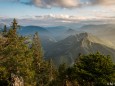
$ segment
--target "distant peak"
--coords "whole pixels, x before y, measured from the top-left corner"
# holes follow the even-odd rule
[[[80,33],[79,36],[86,37],[90,36],[89,35],[89,33],[85,32],[84,33]]]
[[[77,31],[73,29],[69,28],[66,32],[68,34],[76,33]]]
[[[83,45],[82,46],[92,45],[90,44],[95,43],[107,46],[111,48],[114,48],[114,46],[110,41],[104,40],[99,38],[94,35],[93,35],[90,33],[85,32],[83,33],[82,33],[71,35],[67,38],[66,39],[66,40],[73,41],[73,40],[77,42],[79,42]]]
[[[85,33],[87,32],[83,33],[80,33],[79,36],[83,43],[88,43],[86,42],[90,43],[88,42],[92,43],[96,43],[108,46],[108,47],[112,47],[113,49],[114,45],[112,43],[106,40],[103,40],[95,36],[90,33]]]
[[[80,33],[75,35],[77,39],[82,40],[87,38],[91,35],[89,33],[85,32],[84,33]]]
[[[73,29],[69,28],[68,31],[75,31]]]

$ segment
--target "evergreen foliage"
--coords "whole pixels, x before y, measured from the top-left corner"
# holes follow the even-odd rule
[[[115,78],[113,75],[115,74],[115,70],[114,65],[109,55],[107,56],[103,55],[98,52],[95,54],[84,55],[80,56],[79,60],[74,64],[73,69],[73,70],[76,75],[74,76],[81,86],[105,86],[108,84],[106,83],[114,82],[113,79],[114,78]]]
[[[7,28],[5,24],[4,26],[4,28],[3,32],[7,32]]]
[[[7,77],[5,77],[6,79],[11,78],[11,74],[15,74],[19,76],[23,76],[23,77],[25,81],[26,82],[33,83],[32,80],[34,79],[32,79],[34,76],[34,71],[32,69],[32,63],[33,59],[32,57],[33,55],[30,48],[29,49],[28,45],[25,44],[26,38],[24,37],[18,36],[16,32],[17,31],[13,29],[11,29],[15,27],[12,27],[9,31],[8,30],[7,36],[2,38],[4,41],[4,43],[0,43],[0,60],[1,58],[0,66],[4,68],[2,69],[0,70],[2,70],[1,73],[3,70],[4,69],[6,73],[7,71],[7,75],[4,75]]]
[[[36,32],[33,38],[32,51],[33,49],[33,66],[35,71],[36,85],[39,86],[47,86],[51,83],[49,82],[52,82],[53,78],[54,80],[55,75],[54,71],[55,73],[55,71],[52,60],[48,61],[45,61],[43,57],[43,51],[41,45],[40,40],[38,36],[38,32],[37,34]]]

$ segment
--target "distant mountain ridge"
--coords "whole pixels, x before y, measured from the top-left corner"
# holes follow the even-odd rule
[[[0,28],[3,28],[5,24],[4,23],[0,23]]]
[[[85,25],[79,28],[79,30],[80,30],[90,33],[95,34],[97,37],[108,40],[115,44],[115,24],[102,24],[98,25],[88,24],[90,25]]]
[[[46,46],[48,46],[55,42],[56,41],[53,37],[51,33],[52,32],[50,32],[46,29],[42,27],[38,26],[23,26],[18,30],[18,34],[19,32],[20,34],[25,36],[26,34],[26,36],[30,35],[34,35],[37,31],[40,38],[42,45],[44,49],[48,47]]]
[[[46,58],[51,59],[53,59],[56,64],[58,65],[64,62],[68,64],[72,64],[78,56],[80,52],[82,54],[96,53],[97,51],[102,52],[100,53],[107,55],[111,55],[112,57],[112,59],[115,63],[115,49],[112,48],[107,45],[104,45],[104,43],[100,43],[100,42],[104,42],[103,41],[96,37],[88,33],[79,33],[81,34],[72,35],[63,40],[60,41],[55,43],[51,46],[50,47],[45,54]]]
[[[23,35],[27,35],[34,34],[36,32],[40,33],[38,34],[45,33],[51,33],[49,31],[42,27],[38,26],[21,26],[20,30],[19,31],[20,34]]]
[[[85,30],[90,29],[94,29],[95,28],[99,29],[108,28],[106,29],[110,28],[114,28],[115,26],[115,24],[97,24],[99,25],[93,24],[88,24],[90,25],[85,25],[79,28],[80,29],[87,29]]]

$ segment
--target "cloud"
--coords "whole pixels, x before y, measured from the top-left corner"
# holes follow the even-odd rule
[[[95,5],[93,4],[98,5],[115,5],[115,0],[32,0],[33,4],[39,7],[59,7],[70,8],[82,6],[87,5]]]
[[[33,4],[38,7],[48,8],[55,7],[69,8],[71,8],[79,6],[79,4],[78,0],[33,0]]]
[[[83,0],[84,2],[90,4],[91,5],[95,5],[93,4],[98,5],[115,5],[115,0]]]
[[[68,26],[72,24],[76,24],[81,23],[82,25],[83,21],[85,23],[92,23],[90,24],[94,23],[98,24],[105,23],[114,23],[115,19],[115,16],[109,16],[101,15],[99,16],[98,14],[94,16],[79,16],[75,15],[77,16],[74,15],[74,16],[62,14],[58,15],[52,14],[48,14],[50,15],[43,15],[33,16],[29,16],[27,15],[20,18],[15,18],[17,19],[19,24],[21,25],[25,25],[23,26],[28,25],[43,26],[61,26],[65,25],[64,26],[68,25]],[[0,17],[1,18],[0,21],[9,25],[10,25],[13,19],[12,18],[8,18]]]
[[[115,5],[115,0],[96,0],[100,3],[98,4],[109,5]]]
[[[36,7],[47,8],[57,7],[64,8],[75,8],[83,6],[82,7],[84,6],[95,5],[103,5],[101,6],[106,5],[106,6],[111,5],[115,5],[115,0],[29,0],[29,2],[21,2],[21,3],[33,5],[38,6]],[[19,1],[21,0],[16,0]]]
[[[1,3],[2,1],[5,2],[15,2],[24,4],[29,5],[33,5],[37,7],[44,8],[50,8],[54,7],[67,8],[74,8],[78,6],[79,6],[79,0],[0,0]]]
[[[22,3],[28,5],[33,5],[37,7],[44,8],[61,7],[59,8],[74,8],[86,6],[101,5],[103,6],[104,5],[108,6],[113,5],[115,5],[115,0],[0,0],[1,1],[6,1],[17,2]]]

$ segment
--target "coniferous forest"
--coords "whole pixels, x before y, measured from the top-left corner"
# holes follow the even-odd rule
[[[79,54],[77,58],[72,65],[69,65],[65,63],[60,64],[59,66],[55,65],[55,61],[54,63],[52,59],[44,59],[44,55],[39,35],[37,32],[32,36],[32,42],[28,41],[30,39],[29,36],[23,36],[17,33],[17,30],[20,29],[20,25],[18,25],[17,21],[15,18],[11,24],[10,30],[9,28],[8,30],[6,25],[5,24],[3,31],[0,32],[0,86],[114,86],[115,84],[115,65],[113,61],[111,60],[111,56],[102,54],[98,51],[97,53],[91,53],[87,55],[85,55]]]

